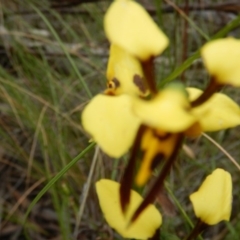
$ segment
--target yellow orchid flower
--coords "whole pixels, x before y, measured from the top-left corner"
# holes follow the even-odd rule
[[[96,188],[99,201],[102,211],[106,220],[111,227],[116,230],[119,234],[125,238],[146,239],[151,238],[155,233],[157,229],[161,226],[162,222],[162,217],[158,210],[156,209],[154,205],[149,205],[137,220],[132,224],[128,226],[130,218],[138,205],[143,201],[142,197],[135,191],[131,190],[131,198],[128,210],[124,215],[121,209],[119,192],[120,184],[114,181],[106,179],[102,179],[96,183]]]
[[[139,60],[120,47],[116,45],[112,44],[110,48],[110,54],[107,69],[108,88],[114,95],[125,94],[137,95],[142,96],[146,96],[149,92],[147,88],[141,64]]]
[[[217,131],[229,128],[234,127],[240,124],[240,109],[237,103],[236,103],[226,95],[221,93],[214,93],[211,98],[199,106],[192,108],[191,112],[196,116],[201,127],[201,131],[205,132],[212,131]],[[201,95],[203,91],[196,88],[186,88],[189,94],[189,98],[191,102]]]
[[[184,131],[194,123],[196,119],[189,111],[187,97],[181,90],[177,90],[174,88],[167,88],[163,90],[152,100],[147,101],[133,96],[127,95],[112,96],[101,94],[96,95],[85,108],[82,113],[82,123],[84,128],[99,145],[109,156],[117,158],[126,153],[132,145],[140,124],[143,124],[158,130],[157,132],[161,131],[175,133]]]
[[[172,87],[168,87],[159,92],[152,100],[144,100],[136,97],[125,95],[111,96],[100,94],[93,98],[83,111],[82,116],[82,123],[84,128],[106,153],[110,156],[116,158],[120,157],[128,151],[132,146],[140,125],[142,124],[148,127],[148,128],[141,137],[139,148],[144,154],[136,179],[136,183],[140,186],[144,185],[148,180],[152,172],[158,164],[161,159],[167,159],[174,150],[178,133],[184,132],[186,136],[198,136],[204,131],[216,131],[236,126],[240,123],[240,111],[238,105],[224,94],[218,93],[213,95],[208,101],[197,107],[190,109],[189,100],[193,100],[199,96],[203,91],[193,88],[188,88],[189,98],[180,90]]]
[[[178,90],[174,91],[174,88],[167,88],[161,92],[151,101],[138,100],[134,99],[133,108],[134,113],[140,118],[143,123],[149,127],[143,135],[140,148],[143,152],[142,163],[136,177],[136,184],[140,186],[144,185],[151,175],[152,171],[158,164],[161,159],[167,159],[173,151],[176,144],[176,135],[172,133],[183,132],[187,136],[195,137],[201,135],[202,132],[217,131],[233,127],[240,125],[240,109],[238,105],[226,95],[219,93],[215,93],[210,99],[199,106],[191,109],[191,114],[189,111],[189,103],[184,95]],[[202,94],[202,91],[196,88],[186,88],[189,95],[189,100],[192,101]],[[175,120],[179,118],[179,122]]]
[[[209,225],[213,225],[218,223],[223,220],[229,221],[231,213],[232,191],[232,184],[231,175],[226,171],[222,169],[218,168],[211,173],[204,181],[200,187],[197,191],[190,195],[190,199],[193,205],[194,211],[197,217],[203,222]]]
[[[136,2],[131,0],[115,0],[110,6],[105,15],[104,22],[104,26],[106,34],[111,43],[119,46],[127,51],[131,54],[138,58],[142,61],[145,61],[152,57],[159,55],[168,45],[169,42],[168,39],[163,32],[159,29],[157,25],[151,18],[144,8]]]
[[[201,54],[206,68],[215,81],[221,84],[228,84],[239,87],[240,85],[240,65],[239,61],[240,57],[240,40],[232,38],[226,38],[224,39],[218,39],[210,42],[204,45],[201,50]]]

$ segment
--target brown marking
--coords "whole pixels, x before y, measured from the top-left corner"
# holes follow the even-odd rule
[[[168,132],[163,132],[161,133],[155,130],[153,130],[153,135],[161,141],[162,141],[166,140],[171,137],[172,134]]]
[[[114,83],[111,81],[107,83],[107,87],[110,89],[114,89]]]
[[[136,73],[133,77],[133,82],[139,89],[142,93],[146,93],[147,89],[144,83],[144,79],[140,76],[137,74]]]
[[[117,78],[113,78],[112,80],[107,83],[107,87],[110,89],[115,89],[119,87],[120,85],[120,83],[118,79]]]
[[[150,165],[152,171],[153,170],[160,164],[160,163],[164,158],[165,157],[163,153],[157,153],[152,160],[151,167]]]
[[[106,89],[103,93],[106,95],[111,96],[115,96],[115,94],[114,89],[111,89],[110,88]]]
[[[125,213],[130,202],[130,197],[131,189],[133,181],[135,167],[137,159],[137,155],[140,147],[142,137],[146,129],[146,126],[142,125],[139,128],[135,139],[131,150],[130,158],[121,180],[120,193],[120,201],[122,212]]]
[[[145,78],[146,78],[147,83],[148,87],[153,94],[157,94],[158,90],[157,89],[155,78],[154,63],[154,57],[152,57],[147,60],[142,62],[141,63]]]
[[[120,82],[117,78],[113,78],[112,81],[115,85],[115,88],[118,88],[120,86]]]

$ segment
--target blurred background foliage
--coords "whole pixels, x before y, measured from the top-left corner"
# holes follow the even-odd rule
[[[104,90],[106,86],[105,74],[109,45],[103,30],[103,16],[111,1],[107,0],[7,0],[0,0],[0,164],[0,239],[64,240],[75,239],[86,240],[123,239],[108,227],[100,211],[95,191],[94,182],[103,177],[119,180],[127,159],[112,160],[102,152],[98,152],[96,165],[89,185],[87,181],[95,150],[92,148],[54,184],[48,190],[33,207],[24,222],[24,217],[30,204],[44,186],[89,145],[89,138],[83,130],[80,121],[81,111],[92,96]],[[202,45],[223,29],[222,37],[229,36],[240,37],[239,19],[240,5],[239,1],[214,0],[141,0],[141,2],[170,39],[171,43],[168,49],[155,61],[157,78],[159,86],[171,79],[182,81],[188,86],[194,86],[204,89],[208,81],[208,77],[201,60],[196,53]],[[217,167],[222,167],[231,172],[233,179],[233,211],[230,223],[222,223],[212,228],[203,235],[201,239],[226,240],[238,240],[240,236],[240,172],[216,146],[204,137],[186,141],[186,146],[166,183],[166,196],[159,196],[157,204],[164,216],[164,220],[161,233],[162,239],[183,239],[192,229],[187,217],[196,222],[188,196],[197,189],[204,177]],[[239,162],[240,156],[239,127],[210,135],[214,139]],[[223,91],[240,104],[239,90],[226,86]],[[189,67],[184,71],[184,62],[190,60]],[[176,69],[180,71],[176,75],[172,74]]]

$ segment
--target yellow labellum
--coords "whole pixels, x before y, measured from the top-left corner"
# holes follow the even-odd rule
[[[138,186],[143,186],[147,182],[150,177],[152,172],[155,168],[155,165],[157,165],[157,160],[167,160],[174,150],[176,145],[177,135],[175,134],[170,134],[160,130],[148,128],[144,133],[141,142],[141,149],[144,153],[143,158],[141,161],[141,164],[136,177],[135,181]],[[155,158],[157,157],[158,159]]]
[[[169,42],[167,37],[165,35],[158,27],[149,15],[141,5],[131,0],[115,0],[111,5],[106,13],[104,20],[104,26],[106,34],[111,43],[115,44],[120,46],[127,51],[137,57],[142,61],[149,59],[151,57],[159,55],[167,46]]]
[[[120,47],[116,45],[112,44],[110,50],[110,55],[108,63],[107,71],[108,87],[111,88],[115,95],[119,95],[124,93],[134,95],[146,96],[148,93],[141,64],[139,60],[135,57]]]
[[[133,110],[136,115],[140,118],[143,123],[149,126],[157,129],[161,129],[167,132],[172,132],[172,133],[184,131],[193,124],[197,119],[191,114],[190,109],[189,103],[187,98],[183,92],[172,88],[166,88],[158,93],[154,99],[147,101],[140,99],[134,99],[133,106]]]
[[[190,195],[190,199],[193,205],[194,211],[197,217],[201,219],[201,221],[209,225],[213,225],[223,220],[229,221],[231,213],[232,191],[232,183],[231,176],[228,172],[218,168],[218,169],[214,170],[213,173],[208,176],[204,181],[200,187],[199,190]]]
[[[131,146],[134,140],[135,136],[140,124],[140,120],[132,113],[131,106],[132,101],[130,96],[126,95],[114,96],[110,96],[101,94],[97,94],[83,110],[82,117],[82,123],[85,130],[92,136],[93,140],[97,142],[104,152],[110,156],[116,158],[121,156],[127,152]]]
[[[227,95],[220,93],[215,93],[210,99],[201,105],[192,109],[192,113],[195,115],[199,122],[203,131],[218,131],[224,129],[234,127],[240,124],[240,109],[238,105],[231,99]],[[197,97],[201,95],[202,91],[198,89],[194,88],[187,88],[188,94],[189,92],[189,97],[191,101],[196,99]]]
[[[122,212],[120,205],[120,197],[119,192],[120,184],[116,182],[106,179],[102,179],[96,183],[96,187],[97,193],[99,200],[100,206],[103,212],[105,218],[109,225],[117,231],[121,235],[125,238],[147,239],[153,236],[155,232],[160,226],[162,222],[162,218],[161,215],[154,205],[149,205],[137,219],[137,220],[128,227],[129,220],[136,209],[143,199],[137,192],[131,190],[130,201],[129,206],[125,215]]]
[[[240,40],[232,38],[227,38],[223,39],[220,39],[212,41],[204,45],[201,50],[201,54],[203,58],[206,67],[209,73],[213,76],[215,80],[221,84],[229,84],[235,86],[240,86],[240,60],[239,62],[240,56]]]

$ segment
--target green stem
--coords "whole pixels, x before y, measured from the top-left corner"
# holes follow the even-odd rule
[[[194,61],[200,57],[200,49],[199,49],[182,64],[171,72],[171,74],[161,81],[159,86],[158,87],[162,86],[171,81],[175,79],[184,71],[192,65]],[[213,36],[212,35],[211,40],[217,39],[223,37],[229,33],[232,30],[238,27],[239,27],[240,21],[240,15],[237,17],[229,23]]]

